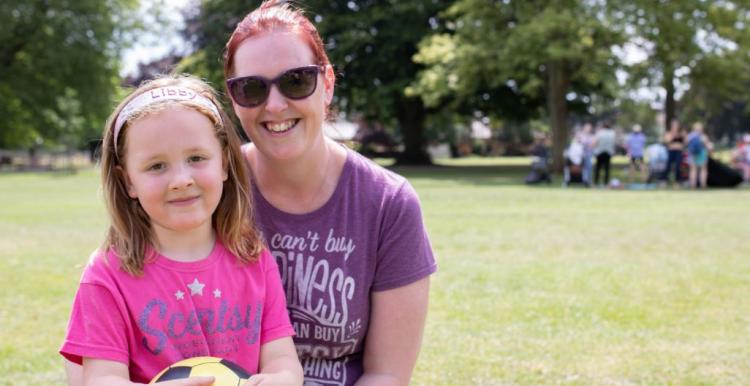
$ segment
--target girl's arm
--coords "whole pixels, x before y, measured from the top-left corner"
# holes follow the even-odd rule
[[[257,385],[268,386],[297,386],[303,384],[303,371],[291,337],[284,337],[266,343],[261,346],[260,355],[260,373],[252,376],[243,386],[253,386]]]
[[[63,359],[65,372],[67,379],[67,386],[83,386],[83,381],[82,366],[70,361],[71,360]]]
[[[370,322],[365,343],[364,361],[364,375],[357,381],[356,386],[375,385],[379,386],[402,385],[409,385],[412,373],[420,350],[428,305],[429,283],[429,276],[405,286],[385,291],[373,292]]]
[[[128,367],[122,363],[114,361],[89,358],[83,358],[82,377],[84,386],[95,385],[122,386],[129,386],[135,384],[129,381],[129,374]]]
[[[100,385],[115,386],[125,386],[138,385],[129,380],[129,374],[128,367],[124,364],[119,362],[106,360],[87,358],[83,358],[83,374],[82,372],[83,385],[88,386],[96,386]],[[190,378],[158,383],[162,386],[208,386],[212,385],[214,381],[214,377],[194,377]]]

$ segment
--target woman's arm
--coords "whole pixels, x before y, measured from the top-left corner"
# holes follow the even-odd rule
[[[394,289],[372,293],[370,322],[365,343],[364,361],[364,375],[357,381],[356,386],[378,385],[376,386],[408,385],[420,350],[423,332],[427,314],[429,291],[429,276],[408,285]]]
[[[249,386],[261,385],[264,386],[295,386],[303,384],[303,371],[300,363],[291,337],[284,337],[266,343],[261,346],[260,359],[260,373],[251,377],[244,385]]]

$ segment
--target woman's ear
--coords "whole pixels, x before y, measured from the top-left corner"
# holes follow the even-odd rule
[[[125,185],[128,194],[130,198],[134,199],[138,198],[137,193],[125,169],[120,166],[116,166],[117,172]]]
[[[326,65],[324,75],[324,85],[325,91],[324,89],[325,100],[326,106],[331,104],[334,92],[335,80],[335,74],[332,65]]]

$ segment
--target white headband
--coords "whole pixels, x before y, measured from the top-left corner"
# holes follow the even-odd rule
[[[209,99],[188,88],[176,86],[167,86],[149,90],[145,92],[128,102],[118,115],[114,128],[114,140],[115,152],[117,149],[117,140],[120,131],[125,122],[143,108],[150,105],[165,101],[189,101],[207,109],[213,114],[217,121],[221,121],[221,115],[215,104]]]

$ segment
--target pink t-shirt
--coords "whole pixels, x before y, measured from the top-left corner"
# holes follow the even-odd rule
[[[143,276],[134,277],[119,269],[119,258],[112,252],[96,256],[84,270],[74,303],[65,340],[59,352],[68,359],[80,364],[83,357],[110,360],[126,364],[129,368],[131,381],[147,382],[165,367],[181,359],[198,356],[216,356],[234,361],[252,374],[258,371],[260,347],[264,343],[294,334],[288,315],[278,269],[274,260],[265,249],[256,263],[242,264],[218,240],[210,256],[196,262],[177,262],[157,254],[156,260],[145,264]]]

